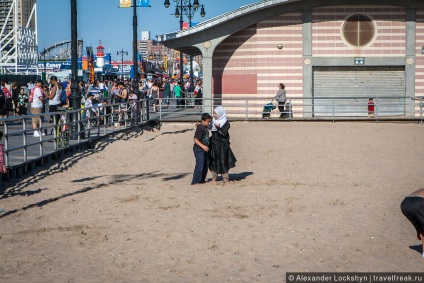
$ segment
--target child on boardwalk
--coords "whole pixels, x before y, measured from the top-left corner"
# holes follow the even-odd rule
[[[234,168],[237,161],[230,147],[230,134],[229,136],[230,123],[227,119],[227,116],[223,107],[219,106],[215,108],[213,113],[212,130],[211,128],[212,134],[210,146],[210,163],[209,168],[212,174],[212,182],[216,182],[218,174],[222,174],[224,183],[229,181],[229,172],[230,168]]]
[[[373,101],[373,98],[369,98],[368,105],[368,118],[376,118],[375,113],[375,105]]]
[[[205,181],[208,169],[208,164],[207,153],[209,150],[209,130],[208,128],[211,122],[211,116],[207,113],[203,113],[201,119],[202,119],[201,124],[197,125],[196,131],[194,136],[194,140],[193,151],[195,156],[196,162],[194,171],[191,185],[194,185],[204,183]]]

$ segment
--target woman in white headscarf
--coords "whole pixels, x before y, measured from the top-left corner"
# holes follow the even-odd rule
[[[222,174],[224,182],[229,182],[229,170],[235,167],[236,159],[230,147],[230,134],[229,136],[230,123],[227,119],[227,114],[222,106],[219,106],[214,109],[213,115],[213,119],[211,122],[211,129],[212,135],[210,143],[210,151],[209,149],[210,159],[209,168],[212,174],[212,181],[214,182],[217,180],[218,174]]]

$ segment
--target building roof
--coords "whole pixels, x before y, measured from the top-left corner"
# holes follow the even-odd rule
[[[202,31],[211,27],[217,25],[221,23],[238,17],[242,15],[245,15],[270,6],[277,5],[288,2],[297,2],[302,0],[265,0],[258,2],[254,3],[243,6],[238,9],[231,11],[208,20],[202,22],[192,27],[182,31],[178,31],[157,36],[159,41],[164,41],[185,36]]]
[[[158,41],[162,43],[166,46],[183,52],[190,55],[201,55],[200,50],[193,45],[224,36],[227,36],[252,25],[264,19],[290,12],[311,9],[315,7],[325,6],[346,5],[389,5],[400,6],[408,8],[424,9],[424,0],[264,0],[258,2],[243,6],[237,9],[218,16],[200,23],[186,30],[168,33],[157,36]]]

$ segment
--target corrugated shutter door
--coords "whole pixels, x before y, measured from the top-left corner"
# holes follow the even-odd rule
[[[367,108],[368,98],[373,98],[376,105],[376,113],[380,116],[394,116],[405,115],[405,73],[403,67],[339,67],[327,68],[314,67],[313,96],[313,106],[314,116],[333,116],[333,111],[335,116],[367,116]]]

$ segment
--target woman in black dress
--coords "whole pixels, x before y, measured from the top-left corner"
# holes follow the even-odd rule
[[[154,113],[158,112],[158,107],[160,103],[159,100],[159,95],[160,89],[158,85],[158,82],[155,80],[152,87],[151,86],[150,93],[153,100],[153,109]]]
[[[13,82],[12,85],[12,101],[13,107],[15,112],[14,115],[19,115],[18,113],[19,109],[18,108],[17,101],[20,90],[20,88],[17,82]]]
[[[210,151],[209,149],[210,159],[209,168],[212,174],[212,182],[215,182],[218,176],[218,174],[222,174],[224,182],[229,182],[229,170],[235,167],[236,159],[230,147],[230,134],[229,136],[230,123],[227,119],[227,116],[223,107],[219,106],[214,109],[213,115],[213,119],[211,123],[211,128],[212,136],[210,142]]]

